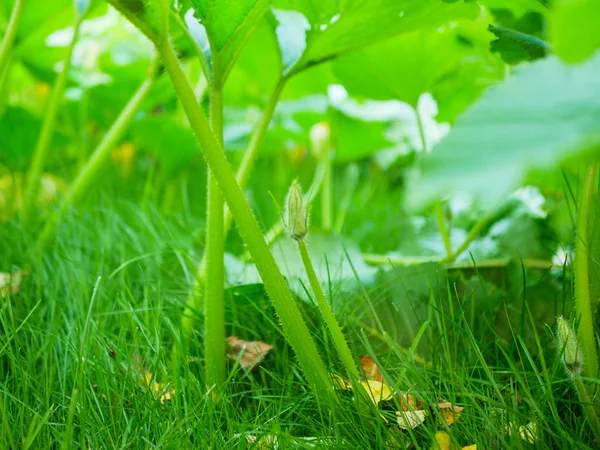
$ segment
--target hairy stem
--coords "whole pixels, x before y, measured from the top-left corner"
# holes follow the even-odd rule
[[[9,63],[14,41],[17,34],[19,23],[25,0],[16,0],[13,7],[5,32],[4,37],[0,46],[0,78],[1,80]]]
[[[134,94],[109,129],[93,152],[90,158],[72,183],[60,206],[59,210],[48,219],[38,240],[38,249],[43,252],[51,242],[62,214],[72,206],[77,204],[99,177],[111,151],[118,143],[153,86],[156,78],[155,65],[153,64],[147,77]]]
[[[158,43],[158,48],[177,95],[188,117],[190,125],[200,144],[208,165],[220,188],[245,243],[250,252],[281,322],[284,331],[295,353],[307,379],[320,404],[325,407],[334,397],[331,383],[328,377],[324,362],[321,358],[283,277],[263,237],[258,224],[249,206],[219,143],[214,136],[204,113],[194,96],[193,90],[180,67],[179,62],[168,40],[162,38]]]
[[[344,335],[326,298],[315,272],[306,244],[303,240],[298,240],[298,246],[305,270],[320,311],[333,339],[334,344],[350,380],[354,383],[359,380],[359,372],[355,363],[351,352],[346,342]]]
[[[206,279],[211,281],[204,283],[205,306],[204,323],[205,337],[206,383],[210,390],[214,385],[221,386],[225,379],[225,314],[224,291],[224,243],[225,239],[224,230],[223,200],[219,186],[210,169],[208,175],[207,231],[206,238]],[[223,146],[223,115],[222,90],[219,84],[218,62],[213,60],[213,70],[210,105],[210,115],[212,131],[221,147]]]
[[[73,37],[67,49],[66,55],[63,61],[63,66],[62,71],[58,74],[51,93],[48,102],[44,115],[41,130],[34,151],[33,159],[29,168],[23,203],[22,214],[22,222],[25,227],[29,226],[31,222],[34,209],[41,183],[41,178],[47,154],[54,132],[58,109],[62,99],[71,63],[72,56],[75,45],[78,39],[79,32],[83,17],[79,17],[75,23]]]
[[[596,412],[593,405],[592,401],[584,384],[580,378],[577,378],[573,380],[585,416],[590,426],[595,437],[596,441],[600,442],[600,421]]]
[[[251,138],[249,145],[245,152],[242,160],[236,174],[236,179],[240,187],[244,189],[254,166],[260,146],[264,140],[267,131],[286,80],[285,78],[281,78],[277,84],[268,101],[259,123]],[[193,311],[197,311],[201,309],[203,300],[203,288],[206,278],[206,252],[202,257],[197,269],[196,278],[186,307],[184,330],[189,333],[193,324]],[[225,205],[224,218],[224,236],[226,239],[232,224],[232,215],[229,209]]]
[[[589,378],[595,378],[598,372],[598,359],[594,333],[594,318],[592,314],[592,303],[590,297],[589,264],[589,227],[590,217],[594,195],[594,187],[596,175],[597,162],[588,163],[585,173],[579,205],[575,253],[575,307],[579,321],[577,329],[578,336],[582,349],[584,360],[584,375]]]

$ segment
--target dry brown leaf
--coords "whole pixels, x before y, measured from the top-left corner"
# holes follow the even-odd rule
[[[401,393],[399,396],[400,405],[403,411],[412,411],[421,409],[421,405],[418,405],[416,399],[414,395],[409,393]]]
[[[5,298],[11,295],[19,292],[21,288],[22,277],[28,275],[28,273],[24,271],[18,271],[11,274],[10,273],[0,272],[0,297]]]
[[[423,410],[418,410],[416,411],[397,411],[396,414],[398,423],[401,429],[413,429],[422,424],[427,416],[427,411]]]
[[[459,420],[461,414],[464,409],[464,407],[457,406],[452,404],[448,402],[442,402],[437,405],[442,410],[442,415],[446,423],[450,425]]]
[[[360,357],[361,363],[365,374],[368,379],[379,381],[383,381],[383,377],[380,371],[375,362],[371,356],[366,355]]]
[[[260,341],[250,341],[250,342],[240,339],[236,336],[229,336],[227,340],[229,347],[227,354],[229,358],[235,361],[239,361],[240,366],[246,369],[254,369],[262,362],[267,354],[273,347],[270,345]]]

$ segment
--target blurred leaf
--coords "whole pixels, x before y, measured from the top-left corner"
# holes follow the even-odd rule
[[[497,27],[490,25],[489,30],[496,35],[497,39],[491,42],[490,47],[493,52],[497,52],[501,54],[503,59],[509,64],[516,64],[523,61],[531,61],[545,57],[550,51],[549,45],[543,40],[533,36],[510,29]]]
[[[334,108],[330,109],[331,125],[336,152],[335,161],[339,163],[358,160],[369,156],[383,149],[393,147],[394,143],[389,140],[385,137],[385,133],[388,128],[388,124],[384,122],[368,121],[363,121],[345,114]]]
[[[13,273],[8,273],[0,272],[0,298],[6,298],[10,296],[19,292],[21,288],[22,278],[28,275],[28,272],[22,271],[18,271]]]
[[[597,75],[600,68],[600,53],[594,58],[579,66],[567,66],[554,57],[520,67],[512,78],[502,85],[491,88],[459,119],[451,133],[437,146],[429,157],[423,160],[421,179],[415,183],[411,192],[411,202],[415,205],[427,202],[450,191],[468,191],[491,206],[523,179],[529,169],[536,168],[548,169],[555,167],[567,158],[579,155],[600,144],[600,135],[597,124],[600,119],[600,104],[598,93],[600,89],[600,80]]]
[[[90,6],[91,4],[91,0],[73,0],[76,14],[77,17],[80,17],[84,15]]]
[[[457,64],[461,58],[461,48],[457,46],[453,30],[437,30],[425,29],[401,35],[364,48],[338,58],[332,64],[335,75],[350,93],[377,100],[397,99],[408,103],[416,107],[419,97],[431,87],[433,83]]]
[[[24,181],[23,173],[13,173],[15,172],[0,177],[0,219],[6,219],[14,214],[22,208],[23,201]],[[65,190],[66,186],[63,180],[49,173],[44,173],[41,177],[41,185],[36,204],[44,210],[52,203],[54,203]]]
[[[600,2],[596,0],[554,0],[549,20],[550,37],[555,53],[565,61],[570,62],[578,62],[592,56],[596,49],[600,48],[600,33],[598,29],[600,22]]]
[[[173,119],[158,116],[156,117],[148,117],[134,123],[131,128],[132,140],[136,148],[144,149],[150,152],[155,156],[162,166],[167,177],[173,177],[177,175],[195,158],[199,158],[200,152],[197,141],[189,128],[185,127]]]
[[[239,363],[241,367],[248,370],[255,370],[273,347],[270,345],[260,341],[251,341],[251,342],[240,339],[236,336],[229,336],[227,339],[228,346],[227,357]]]
[[[193,6],[196,14],[205,28],[208,39],[210,43],[211,57],[213,63],[217,55],[221,65],[219,69],[222,77],[221,83],[225,80],[247,38],[253,31],[257,24],[267,11],[269,4],[268,0],[221,1],[217,0],[189,0]]]

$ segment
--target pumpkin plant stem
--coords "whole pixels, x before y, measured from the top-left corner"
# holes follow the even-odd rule
[[[360,375],[342,331],[328,302],[323,291],[316,274],[305,242],[299,239],[298,246],[305,270],[320,311],[333,339],[334,344],[350,380],[354,385],[359,379]]]
[[[102,139],[83,168],[79,172],[62,201],[59,210],[48,219],[38,240],[38,248],[42,253],[51,242],[62,214],[70,207],[77,204],[99,177],[112,149],[116,146],[133,119],[136,113],[152,88],[157,77],[156,63],[153,63],[149,69],[148,76],[136,91]]]
[[[239,185],[243,189],[245,187],[255,162],[259,150],[267,131],[286,80],[287,79],[282,77],[277,84],[268,100],[259,123],[252,136],[236,174],[236,179]],[[203,286],[207,277],[206,269],[207,259],[207,253],[204,253],[200,263],[197,268],[197,272],[193,287],[186,308],[183,315],[182,324],[185,333],[189,335],[193,328],[194,311],[199,311],[203,303]],[[224,218],[223,235],[225,240],[229,232],[232,222],[232,215],[229,209],[225,205]]]
[[[585,377],[590,378],[596,378],[598,371],[598,358],[594,335],[594,318],[592,314],[592,306],[590,296],[589,269],[589,225],[594,193],[594,187],[596,175],[597,163],[595,161],[588,164],[585,172],[578,211],[578,217],[575,254],[575,306],[579,323],[577,328],[578,338],[581,344],[584,362],[583,366]]]
[[[207,229],[206,236],[206,276],[204,286],[205,303],[204,330],[206,384],[209,389],[221,386],[225,379],[226,354],[225,343],[225,314],[224,291],[224,215],[223,210],[224,204],[219,186],[210,169],[208,175]],[[217,57],[213,61],[213,73],[211,86],[210,109],[210,118],[212,131],[221,149],[223,145],[223,114],[222,91],[220,84],[219,61]]]
[[[595,437],[596,441],[600,442],[600,421],[592,403],[592,401],[584,384],[580,377],[573,380],[578,395],[581,402],[582,408]],[[585,361],[584,363],[584,369],[585,367]]]
[[[239,231],[250,253],[263,281],[268,294],[280,319],[285,334],[297,357],[307,379],[320,405],[324,408],[335,397],[325,366],[298,308],[269,248],[266,243],[260,229],[219,143],[214,136],[204,112],[196,100],[192,88],[184,74],[170,42],[165,36],[156,43],[176,93],[186,113],[192,129],[198,140],[208,165],[218,185],[236,223]]]
[[[81,24],[85,14],[77,18],[74,25],[74,30],[73,37],[67,49],[66,55],[63,61],[63,66],[62,70],[57,77],[48,101],[43,120],[41,130],[34,151],[33,159],[29,168],[24,197],[22,212],[22,222],[25,227],[30,225],[35,204],[41,184],[41,178],[47,154],[54,132],[58,108],[61,102],[71,64],[72,54],[77,41]]]
[[[24,0],[16,0],[13,7],[9,21],[5,30],[4,37],[0,46],[0,79],[2,79],[4,73],[9,63],[14,41],[17,34],[19,23],[23,9]]]
[[[437,221],[443,241],[447,256],[447,260],[452,260],[454,257],[451,243],[450,232],[449,228],[447,226],[446,219],[444,215],[441,202],[437,202],[435,206],[435,212]]]

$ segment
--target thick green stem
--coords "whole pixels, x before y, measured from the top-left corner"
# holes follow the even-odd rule
[[[600,442],[600,421],[596,412],[593,405],[592,401],[584,384],[580,378],[577,378],[573,380],[577,393],[581,403],[582,408],[589,424],[592,429],[596,441]]]
[[[341,329],[327,300],[315,272],[306,244],[303,240],[298,240],[298,246],[305,270],[320,311],[333,339],[334,344],[350,380],[354,383],[359,380],[359,372]]]
[[[321,405],[325,406],[334,396],[331,384],[323,361],[319,354],[306,325],[286,283],[265,241],[258,224],[250,208],[220,145],[214,136],[204,113],[194,96],[193,90],[180,67],[178,59],[167,39],[161,39],[158,43],[158,48],[177,95],[187,115],[191,127],[199,142],[208,165],[220,188],[245,243],[250,252],[281,322],[284,331],[295,353],[309,383]]]
[[[277,84],[268,101],[260,121],[252,136],[236,174],[236,179],[241,189],[244,189],[256,160],[257,154],[264,139],[286,80],[285,78],[281,78]],[[201,308],[203,300],[203,286],[206,279],[206,253],[204,253],[198,266],[194,283],[183,318],[184,323],[183,328],[188,334],[191,330],[193,325],[193,311],[197,311]],[[232,215],[229,209],[225,205],[224,218],[224,236],[226,239],[232,224]]]
[[[210,281],[204,283],[205,311],[204,317],[206,374],[206,386],[211,389],[215,386],[221,386],[225,379],[226,352],[225,345],[224,263],[224,243],[225,239],[224,230],[223,200],[219,186],[211,171],[208,172],[208,180],[207,226],[206,241],[206,279]],[[221,147],[223,146],[223,115],[222,92],[221,86],[217,84],[220,77],[217,69],[219,64],[213,60],[213,70],[210,105],[212,131]]]
[[[594,194],[594,187],[596,175],[597,162],[592,162],[586,167],[578,211],[578,218],[575,253],[575,307],[579,321],[577,329],[578,338],[581,345],[584,359],[584,373],[587,378],[596,378],[598,371],[598,359],[594,333],[594,318],[592,314],[592,303],[590,297],[589,264],[589,226]]]
[[[435,212],[438,225],[442,237],[448,260],[453,260],[453,252],[451,242],[450,231],[447,226],[445,217],[442,208],[441,202],[437,202],[435,206]]]
[[[73,37],[67,49],[66,55],[63,61],[63,66],[62,70],[58,75],[52,90],[44,116],[40,133],[34,151],[33,159],[29,168],[23,203],[22,214],[22,222],[26,228],[31,222],[34,209],[41,183],[41,178],[47,154],[54,132],[58,109],[61,102],[71,64],[72,54],[77,41],[81,24],[83,17],[79,17],[75,23]]]
[[[15,38],[17,34],[20,19],[23,8],[24,0],[16,0],[14,4],[10,18],[5,31],[4,37],[0,46],[0,78],[1,80],[9,63],[12,49]]]
[[[62,214],[70,207],[77,204],[99,177],[112,149],[116,146],[133,119],[154,84],[156,77],[153,64],[149,76],[140,86],[131,98],[100,142],[85,165],[72,183],[68,192],[63,199],[59,211],[52,215],[47,221],[38,240],[38,249],[43,252],[50,243],[55,234],[56,228]]]

